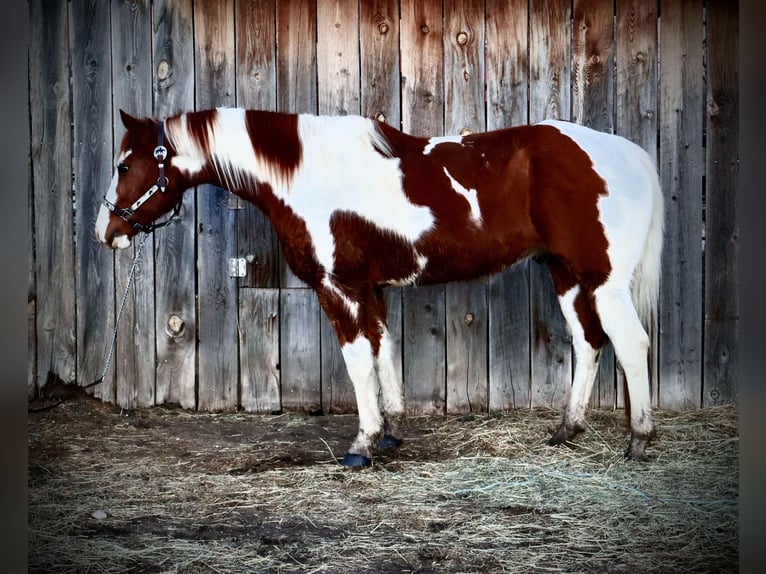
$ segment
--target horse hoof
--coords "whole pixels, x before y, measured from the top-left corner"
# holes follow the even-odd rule
[[[372,465],[372,460],[368,457],[359,454],[347,453],[344,457],[342,461],[342,465],[351,468],[359,468],[368,467]]]
[[[382,437],[378,443],[377,448],[381,450],[396,448],[402,445],[403,441],[391,435],[387,434]]]

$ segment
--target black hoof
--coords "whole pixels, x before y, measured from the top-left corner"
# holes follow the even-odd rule
[[[344,457],[342,461],[342,465],[347,467],[354,468],[359,468],[368,467],[372,465],[372,460],[368,457],[359,454],[347,453]]]
[[[574,448],[574,446],[571,442],[574,437],[578,435],[581,431],[577,429],[570,429],[565,424],[561,424],[549,440],[547,445],[554,446],[564,444],[570,448]]]
[[[625,459],[641,462],[650,462],[651,458],[646,454],[646,448],[651,440],[651,436],[646,437],[632,434],[630,442],[625,454]]]
[[[377,449],[383,450],[397,448],[403,444],[402,440],[386,433],[379,441],[377,445]]]

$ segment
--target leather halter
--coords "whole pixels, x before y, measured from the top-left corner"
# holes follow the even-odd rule
[[[158,164],[159,175],[155,184],[151,187],[142,195],[128,208],[121,208],[111,202],[104,196],[102,201],[109,211],[115,214],[127,222],[132,224],[133,228],[140,232],[148,233],[165,226],[169,224],[180,211],[181,203],[180,199],[174,208],[173,213],[170,218],[163,222],[158,224],[150,223],[146,225],[131,221],[138,209],[158,191],[165,192],[168,185],[169,181],[165,174],[165,166],[164,162],[167,157],[168,151],[164,144],[164,120],[158,123],[158,144],[153,151],[153,155]]]

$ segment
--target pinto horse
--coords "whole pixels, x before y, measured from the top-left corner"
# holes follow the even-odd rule
[[[471,279],[491,274],[530,256],[544,255],[573,341],[576,365],[563,419],[548,443],[566,443],[584,429],[584,417],[603,345],[610,339],[627,378],[631,435],[626,458],[647,461],[646,447],[653,434],[647,354],[650,340],[643,326],[656,312],[663,233],[663,201],[655,166],[647,153],[626,139],[561,120],[470,135],[424,138],[407,135],[384,123],[356,116],[330,117],[222,108],[182,114],[160,121],[121,114],[125,129],[115,173],[96,222],[97,239],[110,248],[126,248],[135,234],[154,230],[158,218],[180,205],[184,191],[202,183],[222,187],[255,204],[270,218],[292,272],[313,288],[338,337],[357,401],[360,429],[343,461],[346,466],[370,466],[373,448],[399,446],[398,428],[405,411],[402,381],[394,366],[383,291],[386,286],[423,285]]]

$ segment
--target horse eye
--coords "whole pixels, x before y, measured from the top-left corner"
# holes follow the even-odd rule
[[[129,166],[121,163],[117,167],[119,173],[125,173],[129,170]]]

